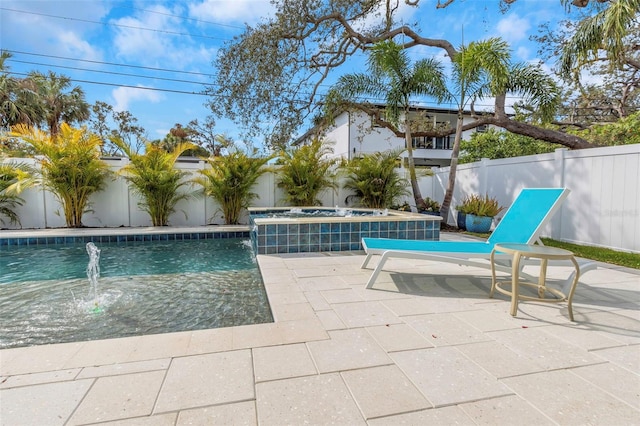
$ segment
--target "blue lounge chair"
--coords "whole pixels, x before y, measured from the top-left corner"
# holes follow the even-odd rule
[[[365,288],[372,288],[379,274],[389,258],[424,259],[480,267],[490,269],[491,265],[488,260],[496,243],[520,243],[527,244],[542,243],[539,239],[542,230],[569,194],[569,190],[561,188],[533,188],[522,190],[507,211],[487,241],[456,242],[367,238],[362,238],[362,244],[367,255],[361,267],[366,268],[373,255],[382,255]],[[497,253],[496,257],[501,263],[495,266],[497,270],[510,273],[509,256]],[[594,262],[581,265],[581,273],[595,268]],[[567,283],[571,283],[572,276],[567,279]]]

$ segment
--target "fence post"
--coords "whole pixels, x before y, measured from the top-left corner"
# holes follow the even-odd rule
[[[565,179],[564,168],[565,170],[565,153],[569,150],[566,148],[559,148],[554,151],[554,183],[559,187],[564,187]]]
[[[487,158],[481,158],[480,164],[479,177],[479,194],[483,195],[487,193],[488,175],[488,170],[491,160]]]
[[[553,183],[559,188],[563,188],[565,184],[565,154],[568,148],[559,148],[554,151],[554,172]],[[562,204],[558,213],[555,218],[551,222],[551,236],[555,239],[562,239],[562,228],[563,218],[565,210]]]

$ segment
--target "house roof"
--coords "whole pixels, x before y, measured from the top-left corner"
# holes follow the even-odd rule
[[[434,107],[409,106],[410,111],[423,111],[429,113],[434,113],[457,114],[459,110],[451,108]],[[295,139],[291,144],[295,146],[300,144],[306,140],[313,135],[317,134],[323,127],[320,125],[315,125],[308,130],[302,135]],[[387,107],[385,104],[368,104],[381,110]],[[471,111],[464,111],[463,113],[467,115],[471,115]],[[345,109],[339,113],[340,113],[349,111]]]

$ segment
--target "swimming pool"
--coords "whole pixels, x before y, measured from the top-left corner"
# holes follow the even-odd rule
[[[248,238],[203,239],[176,241],[128,241],[118,242],[95,242],[100,250],[100,277],[98,281],[98,310],[94,305],[86,272],[89,258],[84,243],[14,246],[0,250],[0,348],[101,339],[272,322],[273,318],[256,262]]]

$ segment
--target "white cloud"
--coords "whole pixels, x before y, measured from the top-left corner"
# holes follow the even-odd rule
[[[214,57],[218,46],[209,46],[202,44],[195,43],[194,38],[184,34],[197,33],[184,24],[184,20],[179,17],[180,12],[176,10],[170,10],[162,6],[150,6],[146,9],[156,13],[141,12],[135,16],[124,17],[112,22],[120,26],[115,30],[113,44],[119,58],[132,62],[164,68],[184,69],[192,68],[193,64],[209,64]]]
[[[273,5],[269,1],[263,0],[235,0],[231,1],[225,0],[205,0],[199,3],[193,3],[189,5],[189,15],[194,18],[202,20],[211,20],[217,23],[230,23],[228,22],[254,24],[262,18],[272,14],[274,11]]]
[[[157,103],[161,101],[164,97],[156,91],[143,89],[144,86],[139,85],[140,88],[124,87],[118,87],[112,91],[112,96],[115,102],[113,107],[115,111],[122,111],[129,110],[132,102],[142,101],[146,102]]]
[[[527,32],[531,26],[529,20],[525,18],[520,18],[517,14],[513,13],[498,22],[497,27],[498,34],[507,41],[512,44],[527,37]]]
[[[102,55],[100,51],[86,41],[76,33],[69,31],[62,31],[56,35],[62,49],[64,49],[66,56],[87,60],[98,61],[102,60]]]

